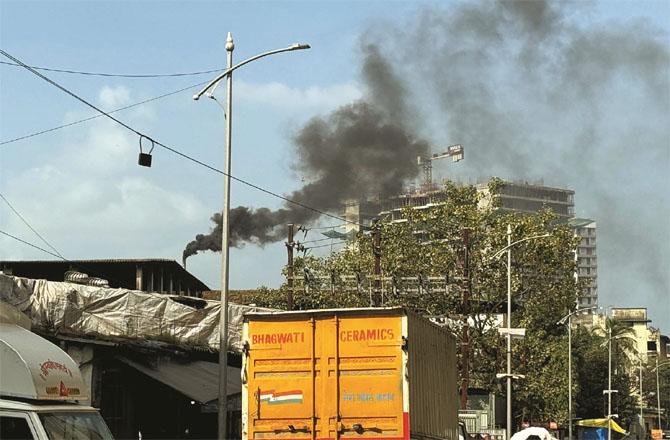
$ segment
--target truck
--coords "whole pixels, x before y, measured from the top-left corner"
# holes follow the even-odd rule
[[[242,396],[242,440],[290,439],[295,440],[318,439],[381,439],[386,440],[435,439],[458,440],[463,434],[457,418],[458,404],[455,337],[451,332],[404,308],[394,307],[247,313],[243,319]]]
[[[32,332],[16,324],[0,321],[0,439],[57,440],[113,440],[112,434],[97,410],[79,402],[88,398],[88,388],[84,382],[78,365],[70,356],[54,344]]]

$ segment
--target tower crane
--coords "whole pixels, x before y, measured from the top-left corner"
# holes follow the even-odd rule
[[[441,153],[435,153],[430,156],[417,156],[417,164],[422,167],[423,177],[422,188],[427,191],[432,189],[433,185],[432,174],[432,162],[436,160],[451,157],[453,162],[458,162],[464,158],[464,150],[461,144],[447,146],[447,150]]]

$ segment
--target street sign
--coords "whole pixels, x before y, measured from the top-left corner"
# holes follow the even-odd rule
[[[497,379],[501,379],[505,378],[510,377],[515,380],[518,379],[524,379],[525,377],[525,375],[519,374],[515,374],[497,373],[496,376]]]
[[[525,333],[526,329],[524,328],[498,328],[498,332],[502,335],[507,335],[509,329],[509,333],[513,339],[521,339],[525,337]]]

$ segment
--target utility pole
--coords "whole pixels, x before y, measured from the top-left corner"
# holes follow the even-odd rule
[[[469,361],[470,351],[469,328],[470,304],[471,286],[470,263],[470,230],[465,228],[462,232],[463,242],[463,259],[462,263],[464,282],[465,285],[463,290],[461,311],[463,324],[462,331],[462,335],[461,348],[462,352],[461,359],[462,365],[460,395],[460,405],[461,409],[467,409],[467,405],[469,381]]]
[[[374,298],[373,303],[375,306],[379,306],[381,302],[381,232],[378,220],[375,220],[373,227],[373,244],[374,266]]]
[[[287,297],[287,306],[288,310],[293,310],[294,279],[294,271],[293,252],[295,244],[294,241],[294,224],[288,224],[288,239],[286,244],[287,252],[287,284],[288,288]]]
[[[612,420],[611,422],[612,412],[612,389],[611,384],[612,378],[611,374],[612,370],[612,341],[611,322],[608,328],[608,342],[609,346],[608,355],[608,412],[607,416],[608,422],[608,440],[611,440]]]

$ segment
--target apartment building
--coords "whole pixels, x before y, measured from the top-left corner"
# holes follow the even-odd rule
[[[543,209],[551,209],[562,221],[566,221],[575,230],[575,234],[581,238],[576,255],[578,266],[577,275],[587,280],[587,286],[579,300],[579,307],[589,307],[598,305],[596,237],[596,222],[590,219],[574,218],[574,190],[545,186],[542,182],[530,183],[526,181],[506,181],[496,190],[496,195],[500,203],[499,209],[506,212],[535,213]],[[438,189],[427,191],[409,191],[404,194],[384,199],[361,201],[352,200],[345,204],[344,216],[350,223],[345,226],[346,232],[357,229],[357,223],[369,224],[374,217],[395,221],[402,219],[402,210],[408,207],[415,209],[427,209],[444,201],[447,197],[445,192]],[[480,205],[484,209],[491,200],[488,183],[477,183],[476,187],[478,192],[483,195]]]
[[[579,278],[586,281],[586,286],[583,291],[582,295],[579,299],[579,307],[592,307],[598,304],[597,266],[596,239],[596,222],[590,219],[573,218],[568,220],[568,224],[572,227],[577,237],[580,237],[580,242],[578,246],[576,258],[577,262],[577,274]]]

